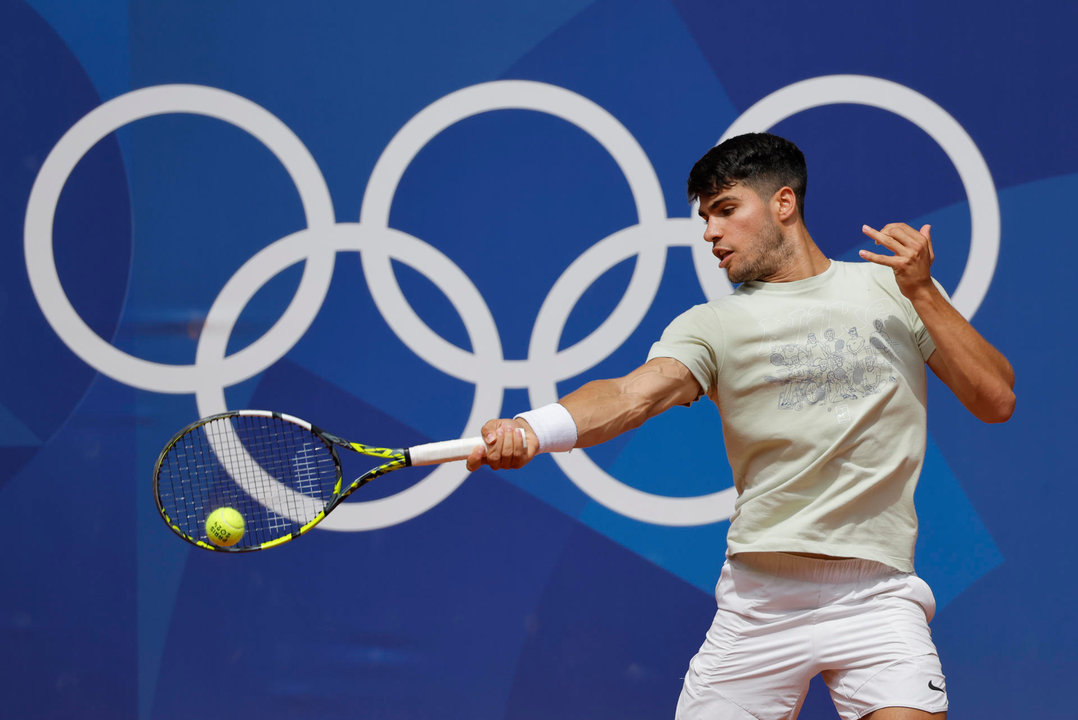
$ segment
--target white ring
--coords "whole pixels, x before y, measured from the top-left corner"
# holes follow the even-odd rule
[[[988,292],[998,260],[1001,224],[997,192],[988,166],[976,145],[962,126],[939,105],[923,95],[903,85],[884,79],[859,75],[834,75],[808,79],[785,87],[763,98],[748,109],[732,124],[719,141],[748,132],[762,132],[794,114],[821,106],[846,103],[866,105],[889,111],[912,122],[927,133],[943,150],[956,168],[968,198],[971,218],[971,236],[969,252],[964,272],[952,296],[952,303],[968,320],[973,317]]]
[[[217,89],[191,85],[165,85],[133,91],[105,103],[79,120],[58,142],[44,162],[32,188],[28,202],[24,232],[24,252],[32,290],[50,325],[73,352],[101,373],[132,387],[166,393],[187,393],[216,378],[226,377],[234,382],[254,374],[283,355],[303,335],[316,313],[331,279],[333,254],[313,251],[297,292],[281,319],[245,351],[210,365],[172,365],[143,360],[121,351],[97,335],[74,310],[60,282],[53,254],[52,237],[54,216],[62,189],[81,158],[101,139],[134,120],[167,113],[190,113],[211,117],[233,124],[257,138],[279,159],[298,189],[309,228],[330,227],[335,219],[328,189],[313,156],[291,130],[272,114],[245,98]],[[259,369],[243,365],[262,356]]]

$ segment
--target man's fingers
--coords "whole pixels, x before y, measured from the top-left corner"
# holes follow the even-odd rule
[[[503,436],[503,458],[510,458],[506,467],[515,469],[523,466],[527,459],[527,441],[524,429],[514,422],[508,422],[499,428]]]
[[[912,298],[914,293],[931,284],[930,268],[934,257],[931,241],[931,225],[925,224],[918,230],[904,223],[887,224],[882,230],[876,230],[867,225],[862,226],[863,233],[874,240],[880,245],[892,251],[895,255],[885,255],[863,250],[859,250],[859,256],[866,261],[889,267],[893,271],[901,293]]]
[[[906,246],[889,233],[878,231],[864,224],[862,229],[863,233],[874,240],[876,244],[881,245],[897,253]]]
[[[878,243],[879,243],[882,236],[881,232],[871,227],[866,224],[862,226],[862,232],[869,237],[873,239]]]
[[[467,459],[467,467],[471,472],[485,464],[496,470],[522,467],[530,460],[529,449],[531,445],[525,429],[517,421],[506,419],[497,419],[486,422],[480,431],[484,444],[474,449]]]
[[[893,255],[881,255],[865,250],[860,250],[859,254],[861,258],[867,261],[883,265],[894,268],[900,264],[900,259]]]
[[[469,472],[473,472],[483,465],[486,458],[486,447],[482,445],[475,447],[466,460],[466,466]]]
[[[522,429],[513,420],[502,419],[489,422],[483,427],[483,439],[486,444],[484,462],[494,469],[518,468],[525,463],[526,441],[522,440]]]
[[[505,422],[497,427],[497,438],[496,442],[500,450],[499,455],[503,460],[503,467],[508,467],[504,463],[505,458],[514,458],[514,450],[513,446],[515,437],[515,433],[510,431],[507,427]]]
[[[865,224],[862,228],[863,232],[880,244],[887,244],[887,240],[905,247],[910,247],[922,244],[928,237],[925,230],[931,226],[924,225],[919,233],[906,223],[890,223],[880,230],[876,230]]]

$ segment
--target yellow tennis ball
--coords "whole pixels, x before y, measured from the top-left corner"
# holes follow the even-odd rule
[[[222,507],[212,511],[207,518],[205,527],[208,538],[215,546],[230,547],[242,540],[245,526],[243,517],[238,511],[231,507]]]

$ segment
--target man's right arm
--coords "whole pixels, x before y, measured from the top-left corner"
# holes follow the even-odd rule
[[[648,419],[676,405],[688,405],[702,394],[701,386],[684,364],[671,358],[653,358],[624,377],[589,382],[558,401],[569,413],[576,426],[577,436],[575,447],[588,447],[602,443],[628,430],[638,427]],[[486,463],[494,469],[519,468],[526,464],[540,451],[539,441],[530,425],[523,419],[502,419],[490,420],[483,426],[482,433],[486,444],[475,449],[466,463],[471,471]],[[517,428],[524,428],[525,438],[520,437]]]

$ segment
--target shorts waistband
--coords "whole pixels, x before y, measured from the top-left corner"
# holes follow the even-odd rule
[[[732,564],[748,570],[785,578],[831,583],[853,582],[881,578],[901,574],[896,568],[875,561],[857,558],[841,559],[832,559],[808,557],[782,552],[742,552],[729,559]]]

